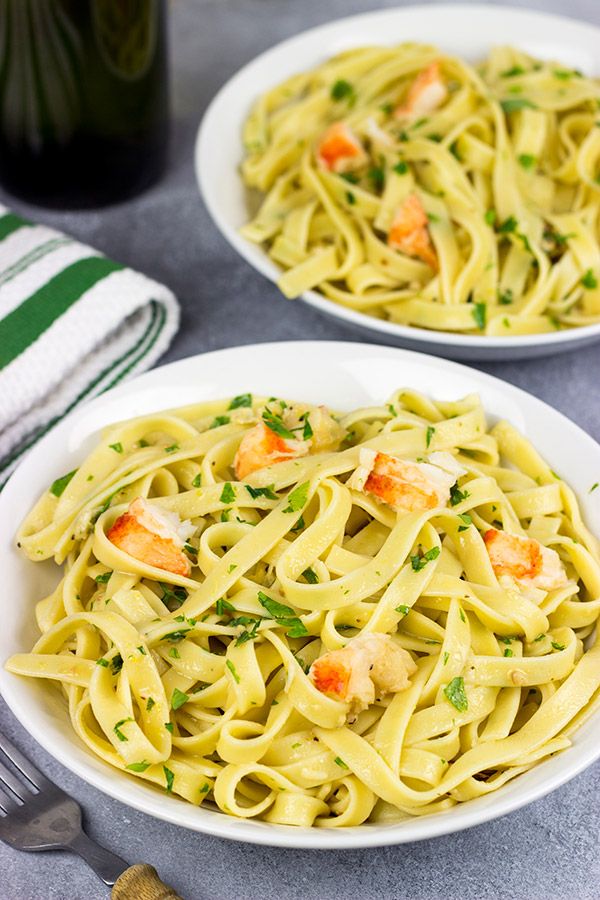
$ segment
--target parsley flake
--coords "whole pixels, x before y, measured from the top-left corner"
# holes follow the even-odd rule
[[[444,689],[444,694],[449,701],[458,711],[463,712],[468,709],[468,702],[464,686],[464,681],[463,677],[457,676],[448,683]]]
[[[308,498],[309,482],[307,481],[297,486],[288,496],[288,506],[282,511],[285,513],[296,512],[302,509],[305,505]]]
[[[411,556],[410,560],[412,568],[415,572],[419,572],[426,566],[428,562],[437,559],[440,554],[440,547],[432,547],[431,549],[425,552],[422,556],[418,555]]]
[[[228,409],[232,410],[240,408],[252,408],[252,393],[244,393],[233,398],[230,403]]]
[[[239,684],[240,682],[240,678],[233,663],[228,658],[226,661],[226,665],[236,683]]]
[[[229,505],[235,501],[236,497],[236,493],[233,487],[230,482],[226,482],[222,490],[220,497],[220,502]]]
[[[70,472],[62,476],[54,481],[49,488],[49,492],[56,497],[60,497],[69,483],[72,479],[78,470],[79,469],[75,469]]]
[[[189,699],[189,695],[177,688],[175,688],[172,695],[171,702],[171,707],[173,710],[177,710],[186,703]]]

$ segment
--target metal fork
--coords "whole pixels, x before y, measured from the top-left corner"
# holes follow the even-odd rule
[[[26,851],[68,850],[76,853],[85,860],[107,886],[112,887],[112,900],[130,900],[135,897],[141,900],[181,900],[174,890],[163,883],[152,866],[141,864],[131,866],[121,858],[90,839],[83,830],[81,809],[77,802],[45,777],[7,738],[0,734],[0,839],[16,849]],[[12,764],[14,771],[5,764],[5,756]]]

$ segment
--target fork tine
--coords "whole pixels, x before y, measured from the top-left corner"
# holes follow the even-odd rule
[[[17,803],[4,791],[0,790],[0,808],[4,813],[8,814],[18,809],[19,807]]]
[[[50,781],[31,763],[17,749],[4,735],[0,733],[0,748],[12,763],[34,786],[40,790],[43,788],[54,787]]]
[[[18,779],[4,764],[0,758],[0,782],[22,801],[25,802],[26,799],[33,794],[32,787],[27,783]]]

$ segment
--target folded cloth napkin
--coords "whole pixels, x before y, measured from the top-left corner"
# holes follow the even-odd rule
[[[0,487],[28,449],[72,408],[150,366],[165,352],[179,325],[179,306],[172,292],[162,285],[103,256],[95,250],[45,226],[33,224],[0,206]]]

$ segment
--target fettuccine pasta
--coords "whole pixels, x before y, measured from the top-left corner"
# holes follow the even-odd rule
[[[600,322],[600,133],[599,122],[600,82],[564,66],[536,60],[513,48],[498,48],[478,67],[428,46],[405,44],[394,47],[367,47],[346,51],[309,71],[295,75],[259,98],[244,126],[243,181],[260,196],[258,212],[240,231],[246,238],[265,247],[271,259],[284,270],[277,284],[288,298],[314,288],[334,302],[366,314],[400,324],[450,332],[507,336],[548,332]]]
[[[15,654],[6,665],[11,672],[55,682],[64,695],[73,729],[91,752],[112,766],[196,805],[208,801],[229,815],[297,826],[342,827],[440,811],[493,791],[569,745],[571,734],[597,705],[600,694],[600,650],[595,631],[600,610],[600,567],[597,542],[584,526],[573,492],[514,427],[504,420],[490,428],[477,395],[454,402],[434,401],[412,390],[398,390],[384,404],[334,416],[327,408],[245,394],[122,422],[105,430],[97,446],[78,468],[55,480],[20,527],[17,544],[33,562],[53,558],[63,571],[56,589],[36,605],[41,636],[30,653]]]

